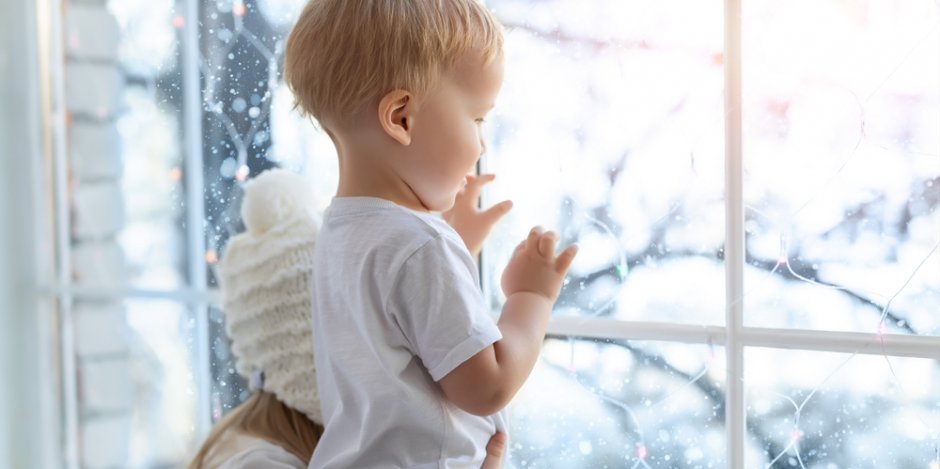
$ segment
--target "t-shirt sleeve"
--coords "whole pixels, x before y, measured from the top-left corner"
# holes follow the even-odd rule
[[[495,323],[488,313],[476,278],[474,264],[465,248],[440,235],[427,242],[403,263],[389,297],[388,311],[397,323],[415,355],[421,360],[434,381],[439,381],[462,363],[503,337]]]

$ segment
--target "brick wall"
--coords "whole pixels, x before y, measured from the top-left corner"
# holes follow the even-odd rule
[[[71,257],[74,286],[110,290],[124,288],[127,276],[126,260],[116,237],[126,223],[121,182],[123,166],[116,119],[122,109],[124,78],[118,63],[119,27],[103,2],[72,2],[66,4],[64,35],[66,54],[65,76],[68,117],[68,148],[71,189]],[[134,399],[130,375],[128,331],[123,300],[78,300],[73,304],[77,368],[79,416],[79,452],[81,467],[90,469],[127,467]]]

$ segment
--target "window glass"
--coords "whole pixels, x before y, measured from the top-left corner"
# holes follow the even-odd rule
[[[498,174],[486,196],[489,203],[512,198],[516,207],[498,227],[486,252],[487,284],[496,306],[500,303],[499,274],[517,243],[537,224],[559,231],[564,243],[578,242],[581,247],[558,305],[556,314],[635,320],[722,324],[724,279],[721,251],[724,237],[723,166],[722,2],[718,1],[547,1],[495,0],[488,3],[507,27],[505,85],[486,128],[489,140],[484,170]]]
[[[198,386],[195,353],[195,315],[193,309],[180,303],[167,301],[133,301],[125,301],[127,309],[127,322],[130,331],[131,357],[132,368],[130,378],[135,384],[135,401],[131,451],[128,463],[133,467],[158,467],[162,465],[181,465],[189,457],[198,437],[196,433]]]
[[[281,78],[285,42],[290,29],[304,2],[296,0],[272,0],[257,2],[206,2],[203,6],[203,23],[200,29],[200,69],[202,73],[203,153],[205,184],[206,248],[213,260],[220,256],[228,239],[243,230],[239,214],[243,183],[267,169],[282,167],[299,173],[310,179],[319,207],[326,208],[335,190],[338,178],[338,167],[334,148],[327,135],[312,122],[299,116],[293,109],[293,97]],[[217,286],[215,277],[210,275],[209,286]]]
[[[80,419],[78,440],[83,467],[178,467],[185,463],[199,438],[196,431],[198,411],[197,371],[194,336],[195,325],[193,309],[177,302],[157,300],[132,300],[120,301],[80,300],[74,306],[77,377],[77,402]]]
[[[148,2],[131,0],[109,2],[108,9],[120,25],[119,64],[124,74],[123,107],[115,123],[120,154],[122,174],[123,203],[126,213],[125,224],[118,238],[126,261],[128,286],[147,289],[172,290],[187,287],[186,260],[189,256],[185,235],[186,216],[183,155],[182,98],[180,81],[179,46],[174,25],[175,12],[171,1]]]
[[[129,283],[131,287],[164,290],[175,290],[187,287],[187,245],[185,237],[185,197],[181,156],[179,116],[176,111],[158,103],[153,88],[148,90],[145,86],[129,85],[125,93],[128,111],[119,118],[117,125],[121,140],[124,168],[122,185],[126,217],[126,224],[118,237],[126,259]]]
[[[940,375],[936,360],[913,358],[748,348],[745,352],[745,376],[748,435],[762,449],[759,455],[750,454],[746,467],[848,467],[863,469],[919,467],[931,468],[940,466]]]
[[[744,3],[743,25],[744,141],[747,216],[746,324],[756,326],[931,335],[940,335],[940,213],[936,210],[940,200],[940,10],[934,0],[873,1],[803,0],[788,2],[757,0]]]
[[[231,341],[226,332],[225,315],[220,309],[213,307],[209,309],[210,333],[209,343],[211,348],[210,359],[210,367],[212,395],[210,400],[212,421],[215,422],[250,396],[249,383],[236,370],[236,361],[231,349]]]
[[[726,450],[724,420],[724,351],[719,347],[650,342],[553,338],[546,341],[542,359],[510,408],[512,461],[518,467],[542,468],[661,467],[724,467]]]

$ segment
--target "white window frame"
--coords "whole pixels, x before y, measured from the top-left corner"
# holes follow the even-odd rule
[[[743,311],[745,254],[743,182],[742,112],[741,0],[724,0],[724,34],[726,230],[724,260],[726,280],[726,313],[724,326],[702,326],[642,321],[558,317],[551,320],[548,331],[551,335],[601,339],[649,340],[691,344],[711,344],[723,346],[726,351],[726,439],[728,468],[739,469],[745,468],[744,348],[749,347],[868,354],[936,359],[940,344],[940,337],[748,327],[744,326]],[[48,33],[51,57],[47,88],[53,94],[43,112],[46,122],[50,122],[53,143],[44,156],[46,164],[54,168],[54,204],[57,272],[41,290],[41,297],[59,306],[58,314],[47,315],[60,331],[64,450],[65,467],[78,469],[78,408],[76,387],[75,345],[70,333],[72,322],[70,303],[76,299],[162,299],[176,301],[191,308],[196,314],[196,376],[199,415],[196,435],[204,436],[211,428],[208,308],[218,304],[218,293],[206,285],[206,265],[200,256],[189,256],[188,275],[192,282],[187,289],[164,291],[133,289],[110,291],[74,287],[69,276],[68,189],[61,54],[61,0],[42,0],[37,3],[37,15],[51,23]],[[186,207],[188,253],[205,252],[202,165],[202,105],[198,43],[198,21],[187,21],[183,28],[181,47],[183,62],[184,108],[183,112],[187,194]],[[178,9],[186,18],[198,18],[198,0],[179,0]]]

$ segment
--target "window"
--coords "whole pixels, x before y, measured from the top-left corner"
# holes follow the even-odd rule
[[[932,2],[773,2],[756,0],[742,3],[740,39],[723,46],[725,35],[736,31],[721,2],[491,2],[511,29],[509,43],[507,81],[491,134],[488,167],[499,174],[492,200],[514,197],[517,206],[487,251],[494,304],[498,302],[498,274],[515,242],[532,224],[546,223],[583,246],[559,303],[544,357],[517,405],[514,440],[516,461],[538,467],[914,467],[936,464],[940,414],[936,409],[936,371],[916,371],[934,360],[898,356],[936,358],[940,227],[936,209],[940,171],[938,90],[938,9]],[[723,78],[739,62],[743,97],[726,107],[723,99],[739,92]],[[727,213],[744,213],[741,238],[726,234]],[[743,178],[743,198],[727,185],[739,170]],[[728,417],[739,420],[741,429],[726,429]],[[743,148],[742,161],[724,162]],[[724,131],[741,125],[741,137]]]
[[[940,174],[940,8],[934,0],[717,1],[488,0],[508,29],[506,83],[487,128],[488,150],[482,169],[499,174],[485,196],[490,203],[511,197],[516,204],[483,251],[484,290],[494,309],[500,306],[499,275],[515,243],[536,223],[552,228],[582,248],[558,303],[542,358],[513,406],[512,458],[517,467],[551,468],[644,467],[767,467],[940,467]],[[126,1],[71,6],[64,26],[67,54],[66,94],[84,96],[76,76],[116,80],[117,96],[69,101],[71,199],[59,202],[60,244],[70,253],[52,295],[64,301],[64,369],[67,453],[70,467],[179,467],[216,418],[245,398],[246,386],[234,372],[216,299],[213,264],[239,225],[240,182],[270,167],[283,166],[308,176],[325,206],[336,184],[335,156],[328,139],[290,111],[291,97],[280,80],[284,39],[302,4],[301,0]],[[96,52],[90,38],[107,34],[110,20],[120,47]],[[117,154],[121,164],[90,165],[90,155]]]

